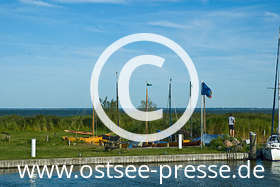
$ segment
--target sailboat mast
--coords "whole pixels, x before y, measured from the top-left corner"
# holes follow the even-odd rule
[[[278,44],[277,55],[276,69],[275,76],[274,91],[273,107],[272,112],[272,122],[271,131],[271,135],[273,134],[274,130],[274,123],[275,107],[276,91],[277,90],[278,74],[278,70],[279,56],[280,40],[280,28],[279,30]],[[278,130],[279,132],[279,129]]]
[[[171,83],[172,79],[170,77],[169,86],[169,126],[173,125],[172,124],[172,119],[171,104]]]
[[[168,105],[169,109],[169,126],[172,126],[172,119],[171,104],[171,83],[172,79],[170,77],[169,84],[169,92],[168,101],[169,105],[168,103],[169,107]],[[170,139],[170,141],[173,141],[173,137],[171,134]]]
[[[280,94],[279,90],[280,86],[279,77],[278,75],[278,90],[277,88],[278,92],[278,125],[277,134],[280,135]],[[279,75],[279,70],[278,73]]]
[[[277,88],[278,92],[278,129],[277,134],[280,135],[280,92],[279,88],[280,90],[279,76],[278,77],[278,90]],[[279,56],[280,40],[280,26],[279,29],[278,44],[277,59],[277,65],[279,62]],[[277,68],[278,73],[279,75],[279,71]]]
[[[190,100],[189,98],[190,102],[189,101],[190,105],[191,107],[191,101],[192,93],[191,92],[192,88],[192,84],[190,80],[189,87],[189,96]],[[190,136],[192,139],[192,123],[191,116],[189,122],[190,120]]]
[[[148,111],[148,83],[146,83],[146,107],[145,105],[146,109],[145,109],[147,113]],[[147,118],[145,122],[146,134],[150,133],[149,132],[148,127],[148,121]]]
[[[117,116],[117,126],[119,126],[119,103],[118,88],[118,72],[116,72],[116,102]]]

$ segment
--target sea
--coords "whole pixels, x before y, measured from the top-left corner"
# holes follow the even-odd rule
[[[84,115],[91,115],[92,113],[92,108],[0,108],[0,116],[10,115],[29,116],[42,115],[63,116]],[[207,108],[207,113],[225,114],[230,113],[271,113],[272,110],[269,108]],[[181,113],[185,111],[185,108],[172,108],[172,113]],[[196,107],[195,112],[200,112],[201,108],[197,108]],[[163,112],[168,112],[168,108],[163,108]],[[121,108],[119,112],[123,112]]]

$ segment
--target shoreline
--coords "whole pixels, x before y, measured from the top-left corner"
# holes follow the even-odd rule
[[[150,163],[173,162],[177,162],[200,161],[215,161],[228,160],[226,161],[235,160],[247,160],[249,157],[248,153],[212,153],[208,154],[188,154],[166,155],[156,155],[134,156],[119,156],[97,157],[93,157],[71,158],[59,158],[39,159],[35,159],[13,160],[0,160],[0,169],[4,169],[17,168],[18,166],[31,165],[37,165],[41,166],[46,165],[74,165],[97,164],[105,164],[109,162],[111,164],[125,164],[146,163]]]

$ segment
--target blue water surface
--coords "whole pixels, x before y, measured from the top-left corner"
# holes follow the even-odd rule
[[[73,177],[69,179],[65,177],[59,178],[56,176],[50,179],[46,177],[41,179],[39,178],[30,179],[27,177],[21,180],[16,170],[1,170],[2,174],[0,174],[0,186],[71,186],[96,186],[109,187],[118,186],[125,187],[138,186],[142,187],[157,186],[205,186],[209,187],[214,186],[235,186],[239,187],[244,186],[280,186],[280,162],[267,162],[259,161],[256,163],[251,161],[251,170],[257,164],[260,164],[264,166],[265,170],[263,179],[258,179],[254,177],[251,171],[250,178],[244,179],[237,177],[235,178],[231,177],[228,179],[224,179],[220,177],[213,179],[208,178],[202,179],[197,178],[189,179],[185,177],[183,168],[178,170],[178,176],[179,177],[175,178],[174,171],[171,177],[167,179],[163,179],[162,184],[160,184],[159,164],[149,164],[150,168],[159,172],[149,174],[150,177],[148,179],[144,179],[139,177],[132,179],[125,177],[121,179],[110,178],[106,177],[102,179],[90,178],[86,179],[79,177],[77,178]],[[167,164],[174,167],[175,164],[185,166],[191,164],[195,166],[203,164],[207,166],[215,164],[219,167],[220,166],[226,164],[230,166],[231,172],[227,174],[230,176],[237,175],[237,171],[238,167],[242,164],[247,164],[247,161],[224,162],[226,161],[212,161],[210,162],[195,162],[173,163],[162,163],[162,165]],[[79,175],[79,167],[75,167],[76,171],[73,173]],[[119,174],[110,169],[111,175],[118,175]],[[163,169],[163,173],[167,176],[167,169]],[[244,174],[245,171],[241,173]],[[105,172],[107,171],[103,170]]]

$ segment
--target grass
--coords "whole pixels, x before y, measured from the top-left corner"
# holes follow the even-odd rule
[[[101,147],[93,145],[81,143],[77,143],[70,146],[66,142],[62,140],[61,136],[67,134],[62,131],[55,133],[57,134],[52,133],[16,132],[9,132],[11,135],[11,139],[10,143],[6,142],[2,142],[0,145],[0,160],[31,159],[31,139],[36,137],[37,143],[37,147],[36,145],[37,153],[36,158],[62,158],[87,157],[110,156],[127,156],[150,155],[159,155],[182,154],[207,153],[219,153],[220,151],[208,148],[201,149],[198,147],[190,147],[184,148],[180,150],[176,148],[161,148],[129,149],[117,149],[110,151],[106,151]],[[47,143],[46,141],[46,136],[50,137]]]
[[[72,116],[64,117],[39,115],[26,117],[22,116],[10,115],[12,116],[0,116],[0,160],[13,159],[30,159],[31,138],[36,138],[37,142],[37,158],[80,157],[96,156],[135,155],[152,155],[175,154],[202,153],[214,153],[219,152],[211,148],[206,148],[200,151],[200,148],[190,147],[179,150],[175,148],[149,149],[117,149],[106,153],[102,148],[92,145],[78,143],[69,147],[65,141],[63,141],[61,137],[68,134],[62,130],[67,129],[86,131],[90,131],[91,127],[92,117],[88,115],[82,116]],[[249,138],[249,131],[257,132],[257,140],[259,144],[265,142],[269,135],[271,130],[271,115],[259,113],[234,113],[236,120],[236,136],[245,139]],[[207,114],[207,134],[228,134],[228,114]],[[143,123],[137,123],[121,113],[120,118],[120,124],[123,128],[136,133],[144,133]],[[151,133],[168,127],[168,120],[165,113],[165,118],[161,120],[157,120],[150,123]],[[195,113],[192,117],[192,128],[194,137],[200,137],[200,113]],[[104,134],[110,131],[96,118],[97,135]],[[189,137],[190,133],[190,126],[189,121],[182,129],[185,137]],[[5,137],[5,134],[1,134],[2,131],[11,135],[10,143]],[[116,113],[112,112],[111,117],[116,121]],[[48,135],[49,141],[45,142]],[[279,124],[275,123],[275,128]]]

